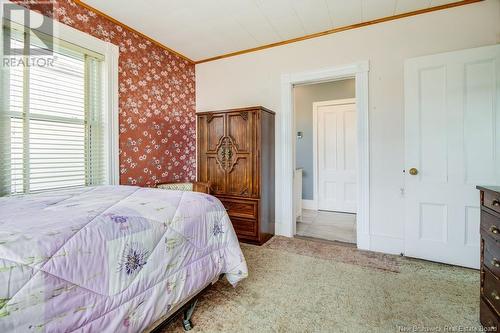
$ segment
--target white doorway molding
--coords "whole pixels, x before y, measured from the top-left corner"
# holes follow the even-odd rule
[[[276,234],[289,237],[294,237],[295,233],[296,222],[294,218],[293,179],[295,164],[295,143],[294,136],[295,130],[293,100],[293,86],[301,84],[309,84],[355,78],[358,150],[357,167],[357,200],[358,204],[357,213],[357,248],[370,250],[370,240],[369,233],[370,227],[369,218],[370,214],[369,195],[369,127],[368,102],[368,81],[369,61],[363,61],[347,65],[304,72],[283,74],[281,80],[281,110],[279,124],[277,129],[280,145],[280,152],[277,156],[277,202],[276,213],[277,217]]]

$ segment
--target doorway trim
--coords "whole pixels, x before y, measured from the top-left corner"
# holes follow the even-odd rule
[[[316,102],[313,103],[313,200],[314,206],[317,210],[319,206],[319,184],[318,157],[319,159],[318,150],[318,126],[317,122],[318,112],[318,107],[329,105],[335,105],[356,104],[356,98],[349,98],[347,99],[339,99],[326,101]]]
[[[277,156],[277,162],[276,171],[278,188],[276,213],[279,218],[276,228],[276,234],[291,237],[295,235],[296,222],[294,218],[293,179],[295,164],[295,142],[294,137],[295,129],[293,103],[293,85],[319,83],[351,78],[355,78],[358,150],[357,171],[358,176],[357,183],[357,247],[366,250],[370,249],[369,224],[370,209],[369,200],[369,126],[368,103],[368,81],[369,61],[362,61],[356,63],[317,70],[282,74],[281,81],[281,103],[280,126],[277,130],[281,151]]]

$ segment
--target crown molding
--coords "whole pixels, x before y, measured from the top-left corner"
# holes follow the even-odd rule
[[[200,64],[240,55],[289,44],[323,36],[345,31],[394,20],[427,13],[451,8],[475,3],[485,1],[483,0],[464,0],[442,5],[436,6],[419,10],[404,13],[385,17],[378,19],[332,29],[282,41],[268,44],[257,47],[247,49],[220,55],[196,61],[195,64]]]

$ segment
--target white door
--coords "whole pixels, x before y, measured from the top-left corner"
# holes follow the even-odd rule
[[[480,250],[479,218],[480,214],[478,185],[500,185],[500,45],[491,46],[410,59],[405,64],[405,142],[406,165],[405,180],[406,188],[405,211],[405,255],[473,268],[479,268]],[[418,173],[412,176],[409,172],[411,168]]]
[[[342,100],[313,103],[313,110],[315,126],[316,152],[314,159],[317,163],[317,192],[318,209],[323,210],[356,213],[356,202],[357,174],[356,170],[357,160],[357,128],[356,121],[357,117],[355,103],[353,99]]]

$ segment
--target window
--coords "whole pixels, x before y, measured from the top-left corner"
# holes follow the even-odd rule
[[[109,157],[111,152],[116,153],[108,144],[113,140],[110,132],[108,112],[106,107],[105,66],[105,56],[60,39],[55,39],[51,65],[41,66],[12,65],[2,71],[4,87],[4,93],[0,121],[0,195],[11,195],[74,187],[111,183],[109,170],[111,162]],[[11,45],[17,48],[31,47],[40,42],[38,34],[29,36],[11,29]],[[18,60],[28,61],[27,56],[17,55]]]

